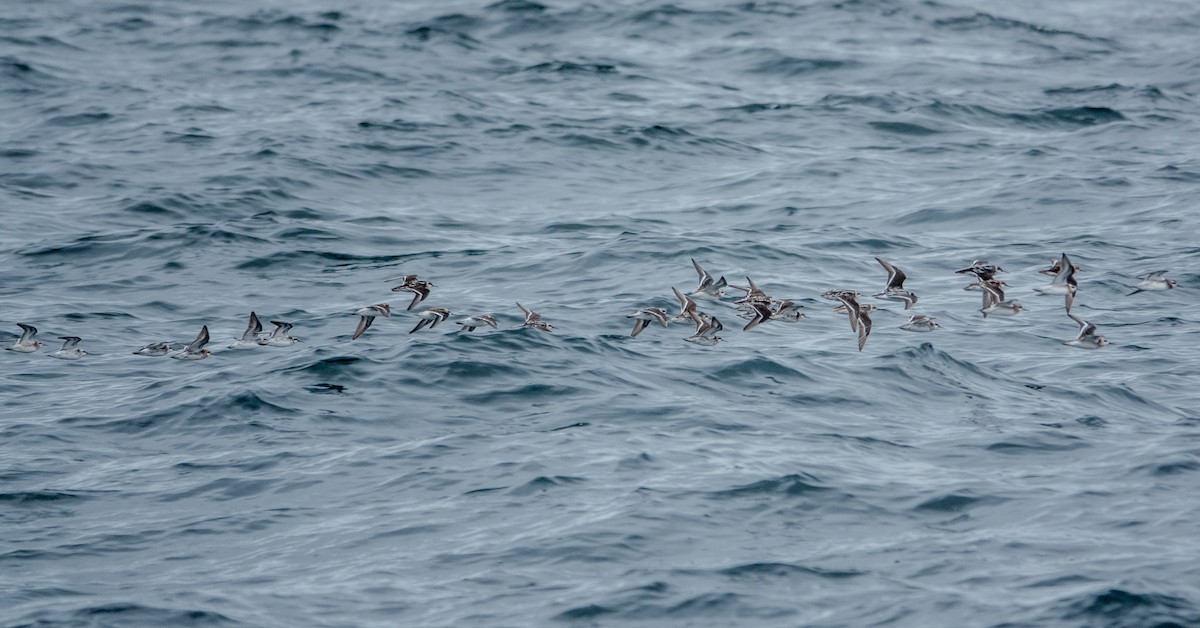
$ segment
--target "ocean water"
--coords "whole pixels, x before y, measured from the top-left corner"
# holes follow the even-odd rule
[[[1200,358],[1195,299],[1200,277],[1200,63],[1194,51],[1200,8],[1189,2],[1077,1],[467,1],[111,2],[8,0],[0,25],[0,343],[11,344],[21,322],[37,325],[48,345],[36,354],[0,354],[0,626],[1200,626]],[[724,321],[723,342],[709,348],[684,342],[691,325],[654,326],[632,339],[626,313],[643,306],[677,307],[670,288],[695,289],[691,258],[735,284],[749,276],[768,293],[804,304],[806,319],[743,330],[730,299],[700,303]],[[896,263],[942,329],[926,335],[898,330],[910,312],[882,300],[865,350],[820,292],[838,287],[874,294],[886,279],[874,256]],[[388,291],[406,273],[435,282],[426,305],[498,316],[501,329],[459,333],[452,322],[413,334],[407,295]],[[1078,331],[1036,271],[1065,251],[1081,267],[1075,309],[1112,342],[1097,352],[1062,345]],[[980,257],[1000,264],[1020,316],[983,318],[959,268]],[[227,351],[253,309],[265,320],[291,320],[302,343],[286,348]],[[193,362],[129,355],[149,341],[190,341],[206,324],[214,356]],[[356,308],[383,301],[397,310],[352,342]],[[1164,268],[1179,288],[1128,296],[1136,275]],[[74,363],[46,357],[67,334],[92,354]],[[522,330],[518,301],[540,312],[554,331]]]

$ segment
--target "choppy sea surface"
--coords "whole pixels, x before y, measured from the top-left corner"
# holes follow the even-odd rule
[[[0,352],[0,626],[1200,626],[1200,356],[1195,297],[1200,278],[1200,58],[1195,55],[1200,9],[1194,2],[1075,1],[440,1],[117,2],[8,0],[0,23],[0,344],[9,345],[26,322],[48,343],[39,353]],[[685,342],[691,325],[654,326],[632,339],[626,314],[642,306],[676,307],[670,288],[695,289],[691,258],[735,284],[749,276],[768,293],[802,303],[806,319],[743,330],[730,299],[700,303],[724,321],[723,342],[709,348]],[[821,291],[840,287],[873,295],[886,281],[875,255],[901,266],[921,300],[912,311],[882,300],[865,350]],[[1075,310],[1112,342],[1097,352],[1064,345],[1078,329],[1036,271],[1065,251],[1080,266]],[[1021,315],[983,318],[959,268],[980,257],[998,263]],[[407,273],[435,282],[426,305],[450,308],[451,322],[410,335],[409,295],[389,291]],[[295,323],[296,346],[231,351],[250,313]],[[202,362],[131,356],[143,343],[191,340],[206,324],[215,354]],[[352,342],[356,308],[383,301],[397,310]],[[1177,289],[1128,295],[1139,274],[1164,268]],[[897,329],[914,311],[936,317],[944,328],[925,335]],[[74,363],[47,357],[68,334],[92,354]],[[501,327],[460,333],[454,319],[493,312]],[[517,300],[542,314],[554,331],[521,330]]]

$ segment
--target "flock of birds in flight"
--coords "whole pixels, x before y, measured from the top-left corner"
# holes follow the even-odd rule
[[[672,286],[680,312],[673,317],[661,307],[643,307],[628,315],[634,322],[631,336],[636,337],[654,322],[666,327],[673,321],[689,321],[695,325],[695,332],[685,341],[710,347],[723,339],[716,334],[725,328],[718,318],[700,310],[698,299],[721,300],[727,287],[745,294],[734,303],[740,316],[750,319],[742,331],[748,331],[767,321],[797,322],[806,316],[796,301],[768,296],[749,276],[746,285],[729,284],[724,277],[716,278],[693,259],[692,263],[699,277],[699,287],[687,294]],[[1070,312],[1079,288],[1074,274],[1080,269],[1065,254],[1037,272],[1055,277],[1048,285],[1033,288],[1038,294],[1063,295],[1066,313],[1079,327],[1077,336],[1063,344],[1096,350],[1109,344],[1105,337],[1098,335],[1095,325]],[[976,280],[964,289],[982,291],[982,315],[1014,316],[1022,311],[1022,304],[1005,298],[1006,283],[995,276],[1004,269],[985,260],[976,260],[968,267],[954,272],[973,276]],[[876,308],[874,304],[860,303],[861,295],[855,290],[835,289],[820,294],[822,298],[839,302],[834,311],[848,316],[851,329],[856,335],[859,352],[864,348],[872,328],[871,314]],[[276,329],[266,333],[256,313],[251,312],[246,331],[228,348],[248,349],[291,346],[300,340],[289,335],[294,324],[271,320]],[[193,341],[177,349],[168,342],[151,343],[132,353],[143,356],[167,356],[182,360],[201,360],[211,355],[209,330],[205,324]],[[912,309],[920,298],[905,287],[906,273],[892,264],[876,256],[878,262],[888,274],[885,288],[873,298],[904,303],[904,310]],[[353,313],[360,318],[350,340],[357,340],[371,327],[376,318],[392,316],[389,303],[379,303],[359,309]],[[433,283],[408,274],[392,291],[413,293],[413,297],[407,309],[411,311],[431,294]],[[418,323],[409,333],[435,328],[451,316],[451,311],[442,307],[432,307],[417,313]],[[36,338],[38,331],[33,325],[18,323],[24,333],[6,350],[25,353],[37,352],[44,344]],[[1176,282],[1165,277],[1166,271],[1156,271],[1140,276],[1142,280],[1130,295],[1145,291],[1174,289]],[[60,336],[64,346],[49,356],[75,361],[89,353],[79,347],[80,337]],[[907,331],[930,332],[940,327],[935,318],[915,313],[900,328]],[[457,321],[465,333],[480,327],[499,328],[492,314],[476,314]],[[517,302],[525,318],[521,326],[549,332],[553,327],[538,314]]]

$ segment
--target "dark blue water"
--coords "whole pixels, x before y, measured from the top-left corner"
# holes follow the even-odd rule
[[[9,0],[0,19],[0,320],[6,346],[27,322],[51,345],[34,354],[0,352],[0,622],[4,626],[525,626],[529,625],[1132,626],[1200,625],[1200,396],[1194,287],[1200,280],[1200,62],[1194,52],[1200,9],[1188,2],[604,2],[124,2]],[[642,306],[676,307],[670,287],[695,288],[689,257],[737,283],[748,274],[770,294],[799,300],[808,318],[742,332],[731,302],[701,304],[726,322],[718,346],[689,345],[683,322],[630,338],[628,312]],[[942,329],[927,335],[898,330],[909,312],[881,300],[865,351],[820,292],[837,287],[875,293],[886,278],[873,256],[897,263]],[[453,323],[413,334],[407,295],[388,291],[406,273],[436,283],[427,305],[498,316],[501,329],[458,334]],[[1078,331],[1036,270],[1065,251],[1081,266],[1075,309],[1112,342],[1097,352],[1062,345]],[[1023,314],[984,320],[959,268],[980,257],[999,263]],[[296,346],[231,352],[250,312],[296,323]],[[214,356],[194,362],[129,355],[149,341],[189,341],[203,324],[212,329]],[[351,343],[356,308],[382,301],[398,310]],[[1166,268],[1178,289],[1126,296],[1137,274]],[[78,335],[92,355],[73,363],[46,357],[61,335]],[[521,330],[517,300],[540,312],[555,331]]]

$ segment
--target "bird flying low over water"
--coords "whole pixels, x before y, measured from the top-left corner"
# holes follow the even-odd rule
[[[883,291],[874,295],[878,299],[903,302],[906,309],[911,309],[918,300],[917,295],[911,291],[904,289],[903,285],[907,277],[903,271],[877,256],[876,260],[888,273],[887,283]]]
[[[802,319],[805,315],[800,305],[797,304],[791,300],[786,299],[782,299],[777,301],[773,301],[775,308],[772,312],[771,320],[787,322],[796,322]]]
[[[89,353],[77,347],[82,338],[75,336],[64,336],[58,338],[65,341],[63,346],[58,350],[50,354],[51,357],[68,360],[78,360]]]
[[[392,288],[392,292],[410,292],[414,294],[413,298],[407,309],[411,310],[422,301],[428,297],[434,284],[426,280],[422,280],[418,279],[417,275],[408,275],[402,278],[402,283]]]
[[[1036,271],[1040,274],[1044,274],[1054,276],[1059,274],[1063,268],[1061,259],[1053,259],[1048,267]],[[1073,270],[1077,271],[1081,270],[1080,265],[1072,265]]]
[[[723,339],[715,334],[723,329],[723,324],[714,316],[711,317],[706,313],[701,312],[696,315],[695,320],[697,326],[695,333],[691,336],[685,339],[686,341],[704,346],[713,346]]]
[[[751,305],[758,302],[770,303],[771,299],[751,278],[746,276],[747,286],[730,285],[728,286],[746,292],[746,296],[734,303],[739,305]]]
[[[841,301],[848,315],[852,331],[858,332],[858,350],[863,351],[872,327],[872,322],[868,314],[869,311],[857,302],[858,293],[850,290],[832,290],[821,295]]]
[[[723,289],[727,286],[726,278],[722,276],[718,279],[714,279],[712,275],[702,268],[695,259],[690,259],[699,277],[699,284],[696,290],[692,294],[698,296],[706,296],[720,299]]]
[[[640,308],[626,317],[635,319],[631,337],[635,337],[653,322],[657,322],[664,327],[668,327],[668,315],[664,309],[656,307]]]
[[[1135,290],[1127,295],[1130,296],[1147,291],[1162,291],[1174,288],[1178,283],[1173,280],[1165,277],[1166,271],[1165,269],[1138,276],[1144,280],[1135,286]]]
[[[172,345],[168,342],[156,342],[144,346],[133,352],[133,355],[151,356],[154,357],[166,355],[172,351]]]
[[[1078,287],[1074,274],[1077,267],[1071,263],[1067,255],[1063,253],[1060,260],[1053,266],[1059,269],[1051,283],[1045,286],[1034,287],[1035,291],[1042,295],[1065,294],[1065,303],[1067,311],[1070,312]]]
[[[376,317],[390,317],[391,313],[390,305],[386,303],[382,303],[365,307],[358,310],[354,313],[360,317],[360,319],[351,339],[355,340],[362,336],[365,331],[370,328]]]
[[[211,355],[211,350],[204,348],[210,339],[209,331],[205,324],[202,328],[195,339],[178,352],[170,355],[171,358],[182,360],[199,360],[207,358]]]
[[[481,326],[488,326],[492,328],[497,328],[497,321],[491,314],[480,314],[467,317],[457,322],[461,327],[461,331],[470,332]]]
[[[981,280],[981,286],[983,290],[982,306],[980,310],[985,318],[990,314],[1005,316],[1010,316],[1018,314],[1023,310],[1023,306],[1015,300],[1005,300],[1005,295],[1000,283],[994,280]]]
[[[409,333],[414,333],[427,326],[432,329],[450,317],[451,313],[447,308],[436,307],[425,310],[417,315],[421,318],[417,324]]]
[[[680,314],[670,320],[682,320],[686,318],[691,318],[694,322],[697,318],[697,305],[695,301],[681,292],[676,287],[671,287],[680,304]]]
[[[250,349],[255,349],[261,346],[260,339],[263,331],[263,327],[255,312],[251,311],[247,326],[241,338],[235,341],[229,348],[241,350]]]
[[[38,332],[37,328],[31,325],[18,322],[18,326],[22,329],[22,333],[18,340],[6,348],[6,350],[23,353],[30,353],[35,352],[44,345],[41,341],[36,340],[36,336]]]
[[[751,304],[753,318],[743,327],[743,331],[747,331],[772,318],[774,312],[771,310],[769,302],[764,302],[758,301]]]
[[[518,302],[517,304],[525,316],[525,320],[521,327],[528,327],[544,331],[550,331],[554,327],[541,319],[541,315],[527,308]]]
[[[1091,349],[1096,349],[1101,348],[1109,344],[1107,338],[1096,335],[1097,329],[1095,325],[1068,312],[1068,316],[1079,325],[1079,332],[1075,339],[1064,341],[1064,344],[1077,347]]]
[[[917,332],[930,332],[941,327],[936,320],[925,315],[917,314],[911,316],[908,322],[900,326],[900,329]]]
[[[994,279],[995,274],[999,272],[1005,272],[1002,268],[985,260],[974,260],[969,267],[961,269],[955,271],[956,274],[974,274],[979,280],[988,281]]]
[[[294,327],[294,324],[280,321],[269,321],[276,327],[269,335],[264,337],[260,333],[259,344],[266,346],[273,346],[277,347],[288,346],[300,342],[300,339],[289,335],[290,330]]]

